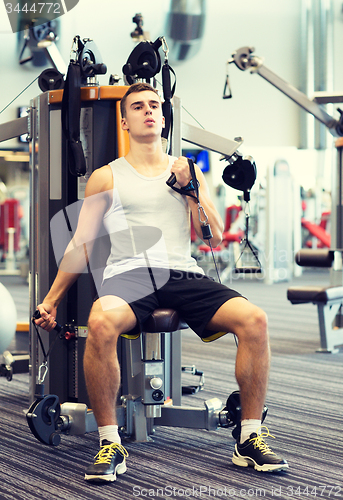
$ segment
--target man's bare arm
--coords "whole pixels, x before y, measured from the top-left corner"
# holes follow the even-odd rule
[[[37,308],[40,312],[41,318],[36,320],[36,324],[49,331],[55,326],[55,320],[57,308],[69,289],[82,273],[86,266],[90,257],[95,239],[96,239],[105,213],[108,209],[111,202],[112,186],[112,174],[109,166],[106,166],[94,171],[87,183],[84,201],[79,216],[77,228],[73,237],[67,247],[63,258],[60,263],[56,277],[48,293],[41,304]]]

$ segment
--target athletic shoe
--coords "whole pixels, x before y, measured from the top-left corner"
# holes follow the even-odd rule
[[[288,469],[288,463],[281,457],[275,454],[264,440],[267,437],[273,437],[269,432],[268,427],[263,426],[258,429],[258,431],[264,427],[268,432],[256,433],[252,433],[248,439],[242,444],[236,442],[235,449],[233,454],[232,461],[235,465],[245,467],[253,467],[256,471],[271,472],[283,471]]]
[[[126,458],[129,454],[121,444],[115,443],[105,440],[103,440],[99,453],[94,458],[95,462],[87,468],[85,475],[85,480],[98,482],[115,481],[116,479],[116,474],[121,474],[125,473],[127,469],[126,464]]]

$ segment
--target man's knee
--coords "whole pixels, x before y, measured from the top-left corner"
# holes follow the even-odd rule
[[[263,343],[268,342],[268,320],[267,315],[260,307],[254,306],[253,308],[245,318],[243,322],[243,326],[241,334],[241,341],[243,338],[249,342],[254,342]]]
[[[105,312],[101,311],[97,311],[95,312],[91,312],[88,321],[88,342],[93,342],[98,345],[102,345],[108,343],[116,342],[118,338],[121,333],[119,319],[117,322],[114,314],[109,315]]]

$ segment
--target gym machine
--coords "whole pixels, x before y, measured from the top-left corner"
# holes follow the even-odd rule
[[[335,144],[337,151],[337,161],[332,178],[332,188],[331,195],[332,199],[331,224],[332,229],[331,242],[331,250],[300,250],[296,256],[296,263],[301,266],[330,267],[330,287],[290,287],[287,294],[288,298],[293,304],[310,303],[316,304],[318,308],[321,348],[316,352],[327,352],[331,353],[339,351],[338,347],[343,345],[343,317],[342,313],[343,301],[343,193],[342,189],[343,181],[343,112],[339,110],[340,116],[338,120],[328,114],[321,104],[336,103],[343,102],[343,93],[316,92],[313,101],[304,94],[267,68],[263,63],[263,59],[253,54],[254,48],[246,46],[234,52],[227,65],[234,63],[240,70],[258,74],[290,98],[303,109],[314,116],[318,121],[325,125],[332,136],[337,138]],[[227,75],[223,98],[231,97],[231,93],[227,94],[228,79]]]
[[[93,170],[127,153],[129,141],[120,126],[120,100],[128,88],[120,85],[99,86],[95,84],[96,73],[105,73],[105,68],[90,40],[82,41],[78,38],[71,58],[78,71],[76,79],[79,83],[76,97],[80,107],[70,115],[70,108],[64,109],[65,102],[75,104],[75,98],[63,99],[68,91],[69,70],[63,89],[47,90],[32,100],[27,118],[19,119],[0,126],[0,140],[5,140],[28,132],[30,143],[31,200],[30,249],[30,311],[33,316],[37,304],[43,300],[57,272],[56,240],[66,246],[73,235],[87,180]],[[173,310],[155,310],[138,339],[132,340],[121,338],[118,345],[118,355],[122,369],[122,382],[117,409],[119,426],[124,437],[139,441],[149,440],[155,425],[178,426],[213,430],[219,427],[234,427],[234,437],[239,433],[240,411],[239,392],[232,393],[225,406],[216,398],[206,401],[203,409],[181,407],[181,371],[200,376],[199,384],[190,389],[195,391],[203,386],[203,374],[194,367],[181,367],[181,329],[187,327]],[[97,426],[89,403],[84,380],[82,362],[87,334],[87,319],[102,266],[94,264],[91,273],[86,269],[59,306],[57,332],[36,331],[35,325],[30,324],[30,408],[27,413],[28,424],[35,437],[43,443],[55,446],[59,444],[62,433],[78,435],[97,430]],[[230,160],[242,142],[241,138],[232,141],[181,122],[181,100],[174,97],[174,125],[171,155],[180,156],[182,140],[221,154]],[[123,70],[128,79],[142,78],[149,80],[161,67],[157,50],[162,43],[145,41],[136,46]],[[58,231],[54,231],[53,221],[61,221]],[[79,161],[70,162],[71,156]]]

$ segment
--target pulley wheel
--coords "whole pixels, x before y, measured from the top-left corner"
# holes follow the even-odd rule
[[[43,92],[48,91],[62,89],[64,86],[64,82],[63,75],[57,70],[53,68],[50,68],[43,71],[39,77],[38,82],[39,87]]]
[[[38,440],[43,443],[49,445],[57,446],[60,441],[60,436],[56,432],[58,428],[57,423],[60,416],[60,411],[59,398],[54,395],[48,395],[41,399],[36,400],[31,406],[26,415],[27,421],[31,431]]]

